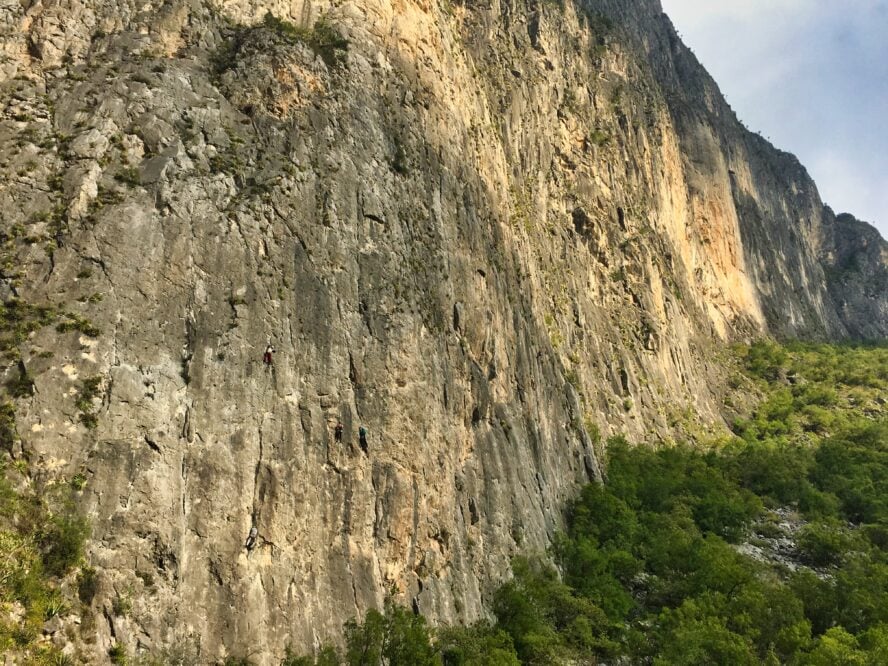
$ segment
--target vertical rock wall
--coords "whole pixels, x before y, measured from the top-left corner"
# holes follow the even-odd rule
[[[274,664],[288,643],[305,650],[337,633],[344,620],[380,604],[387,591],[441,623],[483,616],[485,595],[507,574],[511,555],[545,548],[559,524],[561,507],[581,483],[601,479],[599,430],[645,440],[667,439],[697,427],[721,431],[722,344],[766,331],[805,335],[885,334],[884,240],[837,231],[800,166],[743,130],[653,2],[463,5],[362,1],[345,4],[172,2],[156,6],[90,1],[4,6],[0,203],[5,237],[4,298],[52,308],[53,325],[40,326],[18,344],[23,364],[9,363],[7,379],[27,371],[36,391],[16,401],[21,445],[36,483],[86,475],[81,501],[93,524],[88,560],[99,572],[99,591],[74,633],[54,637],[99,663],[115,641],[136,652],[190,646],[205,664],[232,654]],[[830,267],[858,260],[874,295],[836,306],[858,277],[825,282],[822,256]],[[120,594],[133,597],[133,611],[123,618],[112,611]],[[268,342],[276,347],[274,368],[265,368],[260,357]],[[356,446],[359,425],[369,428],[369,454]],[[260,22],[268,10],[300,27]],[[259,529],[256,549],[243,548],[252,524]],[[333,425],[342,419],[346,442],[333,442]],[[347,51],[336,47],[335,32],[349,40]],[[91,378],[99,389],[82,399]]]

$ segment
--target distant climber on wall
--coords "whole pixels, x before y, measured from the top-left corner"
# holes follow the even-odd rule
[[[254,524],[250,530],[247,539],[245,543],[245,548],[250,552],[255,546],[257,541],[258,533],[258,529]]]
[[[275,351],[274,347],[270,344],[268,344],[263,355],[263,362],[267,370],[273,366],[273,355]]]
[[[335,427],[334,432],[334,437],[336,442],[341,444],[343,439],[343,435],[344,427],[340,420]]]
[[[368,453],[367,433],[367,429],[362,425],[359,429],[359,442],[361,450],[366,454]]]

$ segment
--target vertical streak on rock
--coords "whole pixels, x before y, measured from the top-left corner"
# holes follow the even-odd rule
[[[407,560],[407,571],[413,572],[416,567],[416,556],[417,538],[419,530],[419,487],[415,471],[412,480],[412,529],[411,529]]]
[[[253,520],[258,521],[262,511],[262,505],[264,492],[260,492],[260,474],[263,461],[264,448],[264,443],[262,422],[265,416],[261,417],[258,429],[258,458],[256,462],[254,473],[253,488],[252,514]]]

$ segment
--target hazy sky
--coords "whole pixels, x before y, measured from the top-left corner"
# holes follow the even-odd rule
[[[731,106],[750,129],[759,132],[778,147],[796,154],[817,183],[822,197],[836,212],[849,212],[876,225],[888,238],[888,0],[660,0],[684,40],[716,80]]]

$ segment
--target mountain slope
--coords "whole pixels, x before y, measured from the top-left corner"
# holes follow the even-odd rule
[[[344,620],[380,602],[387,589],[439,622],[482,615],[484,594],[507,570],[511,554],[545,547],[576,484],[600,477],[596,431],[666,438],[700,427],[723,429],[721,345],[767,332],[814,337],[886,335],[885,241],[826,211],[802,166],[743,129],[654,1],[525,4],[388,3],[365,0],[347,4],[170,2],[157,6],[87,1],[5,6],[0,172],[4,235],[3,295],[25,322],[7,326],[6,380],[34,382],[15,398],[19,440],[8,444],[14,458],[28,460],[33,484],[85,474],[79,502],[94,526],[87,556],[100,581],[75,648],[100,661],[114,643],[142,651],[195,643],[206,661],[249,650],[259,663],[274,663],[288,643],[305,648],[337,632]],[[270,341],[277,351],[273,370],[262,366],[262,352]],[[369,456],[356,446],[358,426],[369,428]],[[131,613],[114,612],[119,595],[132,596]],[[243,548],[252,524],[259,528],[258,548]],[[337,418],[345,424],[345,444],[332,439]]]

